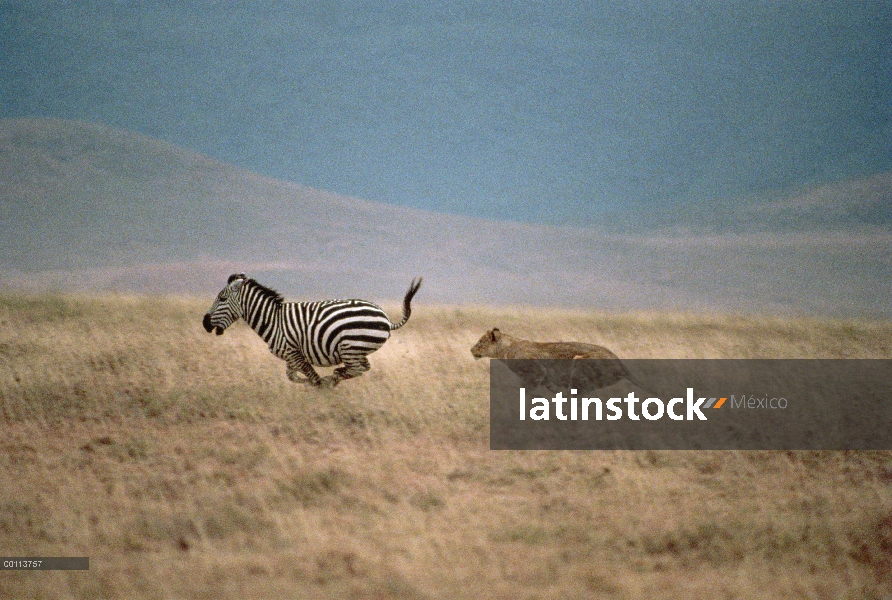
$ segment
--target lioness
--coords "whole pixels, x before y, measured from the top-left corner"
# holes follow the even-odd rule
[[[591,344],[576,342],[537,342],[516,338],[501,332],[497,327],[488,332],[472,347],[471,352],[474,357],[478,359],[484,357],[503,359],[571,359],[584,357],[594,359],[612,359],[619,360],[616,355],[604,347]]]
[[[637,381],[614,353],[602,346],[577,342],[535,342],[518,338],[502,333],[497,327],[488,332],[472,347],[471,352],[475,359],[486,357],[500,359],[550,359],[541,362],[507,363],[505,364],[531,388],[541,385],[553,392],[571,387],[590,391],[611,385],[625,379],[639,387],[646,389]],[[577,359],[585,362],[560,362],[552,359]]]

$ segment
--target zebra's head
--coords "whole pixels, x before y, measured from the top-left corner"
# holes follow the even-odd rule
[[[239,300],[239,294],[246,279],[246,274],[239,273],[230,276],[226,285],[217,296],[213,304],[203,319],[203,326],[207,332],[214,332],[219,336],[235,321],[243,316],[241,304]]]

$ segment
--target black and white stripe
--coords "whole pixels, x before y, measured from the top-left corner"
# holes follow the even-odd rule
[[[214,303],[203,319],[204,328],[219,335],[238,318],[243,318],[269,346],[272,353],[287,362],[287,375],[292,381],[307,382],[313,385],[337,385],[339,381],[360,375],[371,367],[366,356],[381,347],[388,339],[391,331],[402,327],[409,319],[411,312],[410,304],[422,281],[420,277],[413,280],[403,300],[403,320],[396,324],[392,323],[385,312],[375,304],[362,300],[331,300],[315,302],[285,302],[280,294],[241,274],[230,275],[226,286],[218,295]],[[344,364],[332,375],[321,379],[312,366],[333,366]]]

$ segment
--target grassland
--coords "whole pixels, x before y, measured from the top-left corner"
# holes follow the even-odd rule
[[[578,312],[418,306],[410,322],[374,355],[370,373],[330,390],[312,390],[286,381],[283,363],[271,356],[257,336],[240,323],[218,339],[202,331],[203,301],[130,297],[0,297],[0,555],[90,556],[89,572],[0,572],[1,598],[509,598],[888,598],[892,590],[892,452],[495,452],[488,450],[488,365],[472,359],[468,348],[491,326],[528,339],[572,339],[602,344],[626,358],[791,357],[890,358],[892,323],[650,314],[599,314]]]

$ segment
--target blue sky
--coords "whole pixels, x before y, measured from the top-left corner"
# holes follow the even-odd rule
[[[0,2],[0,118],[42,116],[97,122],[144,133],[274,177],[373,200],[470,215],[555,224],[594,225],[625,211],[692,207],[704,211],[740,198],[892,170],[892,7],[886,2],[567,3],[364,3],[186,2]]]

